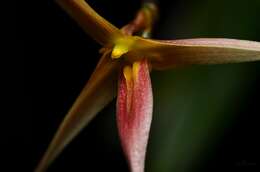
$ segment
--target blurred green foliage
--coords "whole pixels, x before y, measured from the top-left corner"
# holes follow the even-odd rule
[[[196,171],[207,157],[218,141],[235,119],[240,107],[243,106],[243,100],[248,90],[252,89],[254,81],[258,78],[260,65],[257,63],[232,64],[220,65],[202,66],[184,67],[163,72],[153,72],[152,76],[154,95],[154,115],[148,152],[147,171],[152,172],[183,172]],[[256,0],[243,1],[233,0],[228,1],[224,0],[212,1],[208,0],[190,1],[185,0],[179,6],[184,8],[177,12],[168,8],[169,12],[159,28],[160,33],[157,37],[170,38],[215,37],[221,37],[254,40],[259,41],[260,37],[259,32],[260,28],[259,17],[260,1]],[[171,22],[171,18],[174,14],[176,20]]]

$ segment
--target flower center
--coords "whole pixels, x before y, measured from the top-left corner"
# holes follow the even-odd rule
[[[134,37],[130,36],[126,36],[123,38],[121,38],[115,41],[115,44],[112,50],[111,58],[114,59],[120,58],[123,54],[125,54],[129,51],[130,51],[132,46],[134,42]]]

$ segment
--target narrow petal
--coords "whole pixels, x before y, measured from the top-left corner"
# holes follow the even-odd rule
[[[120,30],[113,25],[107,21],[93,10],[88,4],[85,0],[56,0],[59,5],[72,16],[85,31],[87,33],[94,39],[98,42],[103,45],[110,43],[113,43],[114,40],[118,38],[123,36],[123,35]]]
[[[133,67],[128,66],[124,68],[123,74],[120,75],[119,82],[118,94],[117,103],[117,122],[119,131],[119,135],[121,140],[122,146],[132,172],[144,172],[144,167],[145,157],[147,144],[152,117],[152,111],[153,103],[151,83],[149,73],[149,68],[146,60],[141,60],[143,61],[133,63]]]
[[[136,37],[135,47],[132,48],[132,54],[129,52],[128,56],[138,55],[141,54],[146,57],[147,56],[151,61],[153,68],[159,69],[163,69],[173,67],[177,65],[196,64],[211,64],[234,63],[252,61],[260,60],[260,44],[259,42],[240,40],[232,39],[208,38],[204,38],[177,40],[166,41],[164,40],[157,40],[145,39],[140,37]]]
[[[92,120],[95,115],[115,97],[117,88],[116,84],[117,76],[118,62],[114,61],[110,58],[110,52],[106,52],[101,59],[99,63],[91,77],[79,96],[68,113],[65,117],[41,161],[36,170],[36,172],[40,172],[45,171],[50,164],[61,152],[70,141]]]

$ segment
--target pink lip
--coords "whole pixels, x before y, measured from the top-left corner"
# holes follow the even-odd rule
[[[117,123],[122,146],[132,172],[144,172],[144,165],[146,149],[147,145],[152,117],[153,97],[148,64],[146,60],[143,60],[135,63],[130,71],[130,76],[128,79],[122,72],[119,78],[118,92],[117,105]]]

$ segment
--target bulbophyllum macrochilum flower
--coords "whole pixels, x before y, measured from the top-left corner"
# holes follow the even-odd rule
[[[152,117],[153,99],[151,82],[149,74],[151,70],[161,70],[181,66],[195,64],[218,64],[243,62],[260,60],[260,43],[258,42],[232,39],[206,38],[175,40],[158,40],[148,39],[153,23],[157,15],[157,10],[155,4],[149,3],[145,3],[138,13],[135,19],[120,30],[99,15],[83,0],[57,0],[58,4],[86,31],[85,32],[104,47],[100,50],[102,56],[89,80],[63,121],[55,135],[51,143],[35,171],[38,172],[45,171],[71,140],[90,122],[93,117],[117,95],[117,122],[121,143],[130,168],[132,172],[144,172],[144,167],[145,155]],[[137,33],[141,33],[142,36],[132,36]]]

